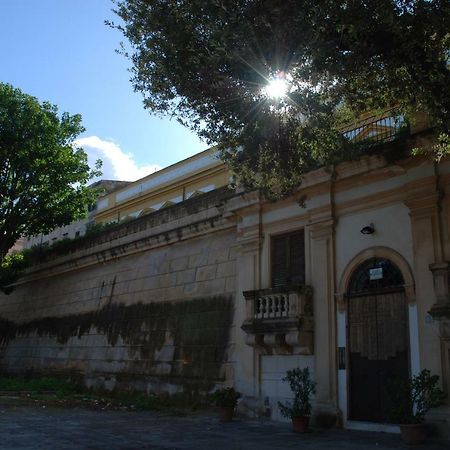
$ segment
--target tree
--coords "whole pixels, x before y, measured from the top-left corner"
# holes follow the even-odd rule
[[[340,134],[339,127],[345,117],[356,116],[363,111],[395,106],[408,118],[416,111],[424,111],[431,115],[436,131],[448,137],[450,119],[449,70],[450,38],[450,2],[446,0],[358,0],[346,1],[324,0],[155,0],[115,0],[117,13],[123,22],[109,25],[120,29],[131,45],[129,52],[122,46],[122,51],[132,62],[132,84],[144,97],[144,106],[153,112],[174,116],[212,144],[217,144],[222,156],[245,184],[262,188],[276,196],[283,195],[297,188],[305,171],[355,156],[360,151]],[[289,83],[285,98],[269,99],[264,91],[268,81],[274,78]]]
[[[93,171],[88,166],[86,153],[80,148],[74,148],[74,140],[83,130],[80,115],[71,116],[65,112],[59,117],[57,107],[46,102],[42,103],[8,84],[0,83],[0,263],[18,238],[48,232],[56,227],[65,225],[86,215],[88,206],[95,201],[97,193],[87,186],[88,181],[99,174],[99,162]]]

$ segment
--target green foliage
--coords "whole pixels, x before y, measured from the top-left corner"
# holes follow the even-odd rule
[[[26,269],[34,264],[45,262],[47,259],[66,254],[72,250],[79,242],[102,234],[102,233],[134,220],[132,217],[126,217],[119,222],[97,223],[91,223],[87,225],[85,235],[76,237],[60,239],[50,244],[48,242],[43,244],[35,245],[28,249],[6,255],[0,265],[0,289],[6,294],[13,292],[13,284],[21,277]]]
[[[241,394],[231,387],[226,388],[222,388],[215,391],[211,394],[211,399],[213,403],[217,406],[230,407],[235,407],[238,400],[241,396]]]
[[[85,236],[94,236],[100,234],[105,231],[109,230],[124,224],[130,222],[135,219],[132,217],[126,217],[117,222],[108,222],[104,223],[102,222],[96,223],[94,222],[87,224]]]
[[[200,408],[206,406],[206,397],[202,395],[186,392],[182,392],[170,395],[166,394],[145,393],[133,390],[120,390],[108,391],[100,389],[87,389],[78,383],[74,383],[68,379],[51,377],[42,377],[30,378],[26,377],[0,376],[0,391],[17,392],[31,399],[44,403],[73,406],[84,406],[102,409],[115,408],[134,410],[157,411],[162,414],[181,416]]]
[[[58,116],[57,107],[47,102],[41,103],[36,99],[7,84],[0,83],[0,262],[20,236],[27,236],[48,232],[56,227],[65,225],[75,220],[85,217],[88,205],[93,203],[98,195],[86,185],[93,177],[100,174],[98,161],[95,171],[89,168],[86,153],[80,148],[74,148],[74,141],[83,130],[80,115],[71,116],[67,113]]]
[[[396,422],[402,424],[416,424],[424,422],[425,415],[431,408],[439,406],[443,402],[445,395],[438,387],[439,375],[431,375],[429,370],[424,369],[418,375],[414,376],[410,379],[393,382],[390,388],[392,397],[394,401],[394,407],[391,413],[391,419]]]
[[[294,399],[292,403],[288,402],[285,404],[278,402],[281,414],[285,417],[290,419],[302,416],[309,416],[311,413],[311,407],[310,398],[312,394],[315,394],[316,390],[316,384],[311,378],[309,367],[304,368],[306,369],[295,368],[287,371],[286,376],[283,381],[289,383],[290,388],[294,395]]]
[[[9,293],[11,289],[7,287],[15,282],[19,278],[22,273],[28,266],[28,261],[24,254],[18,252],[7,255],[1,262],[0,265],[0,289],[5,293]]]
[[[296,190],[306,171],[358,156],[365,148],[353,145],[340,134],[339,126],[365,111],[396,106],[408,119],[418,110],[429,114],[437,131],[448,136],[450,120],[449,70],[450,28],[450,3],[446,0],[377,0],[342,2],[327,0],[211,0],[116,0],[116,12],[123,22],[111,25],[121,30],[131,45],[130,50],[121,50],[132,62],[132,80],[135,90],[143,94],[145,107],[154,112],[175,117],[212,144],[217,144],[223,158],[246,186],[258,187],[275,198]],[[291,83],[288,95],[282,99],[270,99],[263,93],[268,80],[277,74]]]
[[[51,391],[60,396],[73,394],[77,391],[78,387],[69,381],[51,377],[34,378],[30,379],[14,377],[6,377],[2,376],[0,379],[0,391],[13,391],[28,392],[36,394],[39,394],[46,391]]]
[[[440,133],[437,138],[436,142],[431,146],[424,147],[418,148],[413,149],[413,154],[418,155],[431,156],[438,162],[444,157],[450,155],[450,135],[444,133]]]

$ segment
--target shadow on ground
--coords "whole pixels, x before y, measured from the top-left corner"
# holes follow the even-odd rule
[[[197,413],[184,417],[175,417],[146,411],[94,410],[75,408],[59,408],[42,405],[30,405],[13,398],[0,398],[0,449],[27,449],[64,450],[69,449],[110,450],[121,449],[125,450],[160,449],[169,450],[196,449],[231,450],[300,449],[311,450],[334,449],[366,450],[377,449],[403,449],[410,448],[401,442],[398,435],[340,430],[315,430],[303,435],[297,435],[292,432],[289,424],[251,420],[237,420],[231,423],[221,424],[213,414]],[[448,442],[428,442],[425,446],[417,447],[436,450],[448,449]]]

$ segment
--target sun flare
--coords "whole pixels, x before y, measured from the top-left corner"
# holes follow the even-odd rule
[[[278,100],[286,96],[288,92],[288,84],[285,78],[279,77],[272,78],[264,89],[264,92],[267,97]]]

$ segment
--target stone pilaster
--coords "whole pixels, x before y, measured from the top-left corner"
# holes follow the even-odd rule
[[[434,281],[434,288],[436,297],[436,301],[432,306],[430,310],[432,317],[438,320],[450,320],[450,291],[449,287],[450,283],[450,263],[446,262],[440,262],[442,263],[431,264],[430,269],[433,275]]]
[[[437,188],[436,177],[432,176],[409,188],[410,195],[405,202],[410,211],[412,238],[413,236],[413,253],[418,319],[420,358],[420,369],[428,369],[432,372],[444,377],[442,362],[442,347],[443,341],[439,337],[439,324],[430,313],[434,310],[439,309],[441,304],[445,304],[446,291],[448,296],[448,280],[445,275],[449,264],[444,260],[440,216],[440,194]]]
[[[324,217],[321,213],[320,217],[311,217],[309,226],[311,261],[311,284],[314,288],[314,297],[315,341],[314,345],[315,351],[315,377],[317,384],[316,404],[319,410],[336,412],[337,403],[336,332],[336,310],[334,294],[335,290],[334,223],[331,212]]]
[[[259,397],[259,353],[253,345],[248,345],[245,332],[241,328],[248,314],[247,307],[243,292],[260,288],[260,269],[261,247],[263,237],[261,231],[260,199],[258,193],[253,192],[234,199],[228,205],[228,214],[235,215],[237,228],[237,275],[234,336],[235,348],[235,384],[237,389],[247,396]]]

